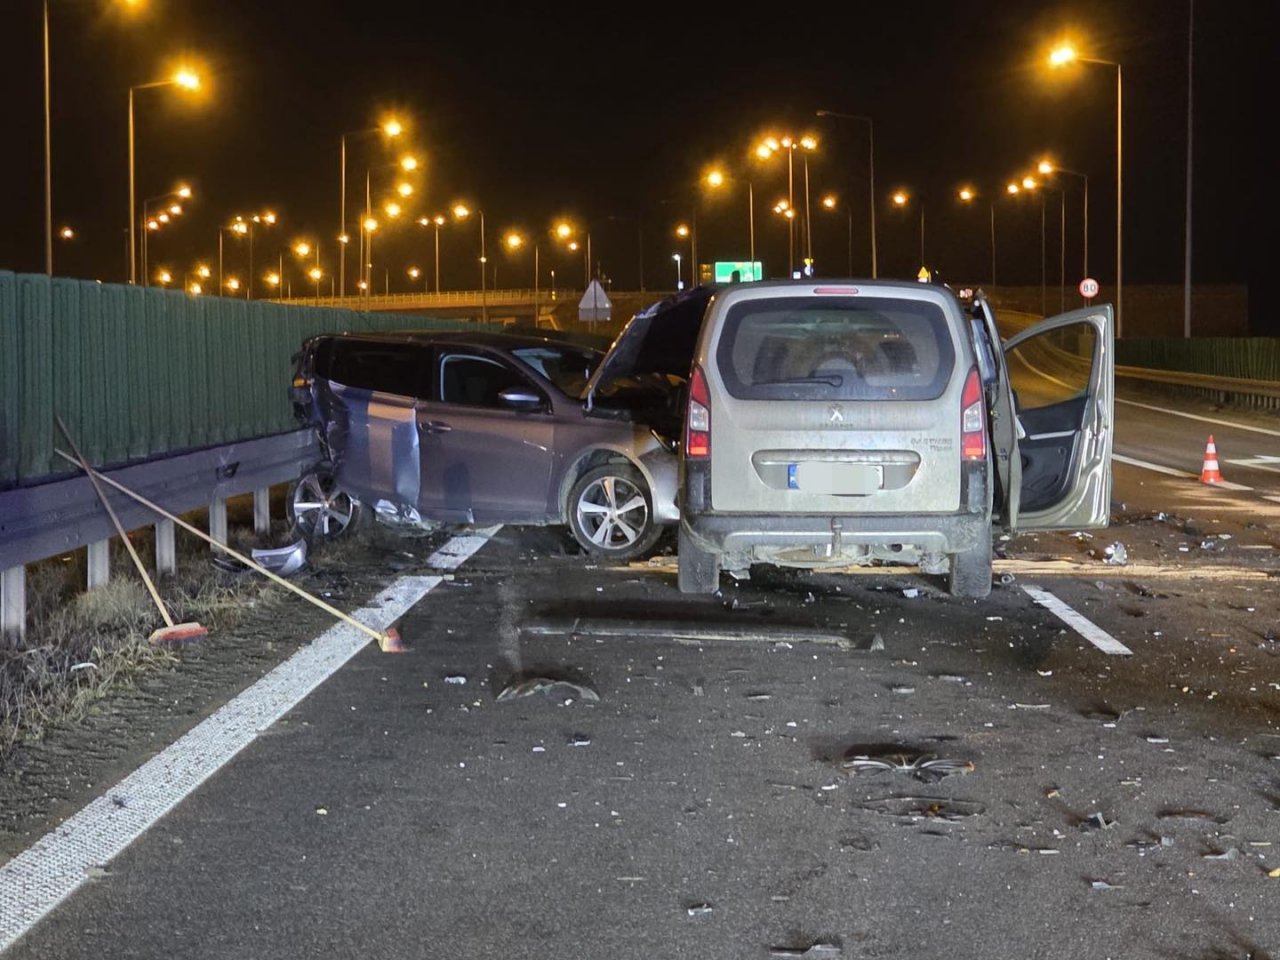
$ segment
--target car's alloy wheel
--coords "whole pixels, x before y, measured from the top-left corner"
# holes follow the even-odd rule
[[[643,477],[632,467],[622,464],[599,467],[587,472],[576,482],[570,495],[570,517],[572,532],[582,547],[593,556],[620,561],[628,561],[642,556],[654,547],[662,530],[653,520],[651,499]]]
[[[296,531],[308,539],[335,539],[351,532],[357,527],[361,518],[362,507],[359,502],[338,488],[331,472],[327,470],[318,470],[306,474],[292,486],[287,504],[288,518]]]

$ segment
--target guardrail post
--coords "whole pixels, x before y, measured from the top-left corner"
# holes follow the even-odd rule
[[[25,582],[25,566],[20,565],[0,572],[0,648],[8,645],[19,646],[25,637],[26,621]]]
[[[211,502],[209,509],[209,535],[222,544],[226,544],[228,540],[228,532],[227,509],[225,498],[217,498]]]
[[[87,548],[87,589],[92,590],[106,585],[109,581],[110,569],[110,539],[88,543]]]
[[[265,536],[270,533],[271,520],[270,513],[270,488],[258,488],[253,494],[254,529],[257,534]]]
[[[176,557],[175,526],[172,520],[162,519],[154,525],[156,560],[156,568],[158,576],[167,576],[176,574]]]

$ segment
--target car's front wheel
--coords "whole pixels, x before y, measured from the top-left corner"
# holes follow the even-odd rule
[[[640,472],[628,464],[607,464],[587,471],[576,482],[570,492],[567,511],[573,536],[588,554],[601,559],[618,562],[626,562],[643,557],[654,548],[663,530],[654,520],[651,495]]]
[[[287,518],[297,534],[309,540],[331,540],[350,534],[359,527],[363,516],[363,508],[360,502],[338,488],[332,472],[327,468],[318,468],[305,474],[291,486],[286,503]]]

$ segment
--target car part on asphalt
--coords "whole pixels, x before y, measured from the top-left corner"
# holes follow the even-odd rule
[[[495,698],[495,702],[502,702],[538,694],[553,696],[563,702],[574,700],[599,701],[600,697],[596,691],[587,685],[559,678],[544,676],[531,676],[513,680],[504,687]]]
[[[403,648],[399,632],[391,626],[385,631],[378,631],[359,621],[262,566],[253,560],[116,481],[86,466],[87,472],[190,533],[205,541],[218,550],[229,555],[311,603],[373,638],[384,652],[402,652]],[[62,450],[54,450],[58,455],[71,462],[76,461]]]
[[[299,572],[305,565],[307,557],[307,542],[304,537],[291,544],[276,548],[252,548],[251,553],[252,558],[264,567],[286,577]]]
[[[160,644],[190,642],[207,636],[208,630],[197,622],[176,623],[169,612],[116,513],[110,504],[98,481],[98,476],[85,459],[60,415],[55,414],[56,422],[75,455],[75,461],[87,475],[93,488],[139,573],[165,624],[150,634],[148,642]]]

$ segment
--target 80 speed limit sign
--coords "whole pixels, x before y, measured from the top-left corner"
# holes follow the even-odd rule
[[[1091,299],[1097,295],[1099,291],[1099,284],[1094,278],[1086,278],[1081,280],[1078,286],[1078,290],[1081,296],[1087,299]]]

